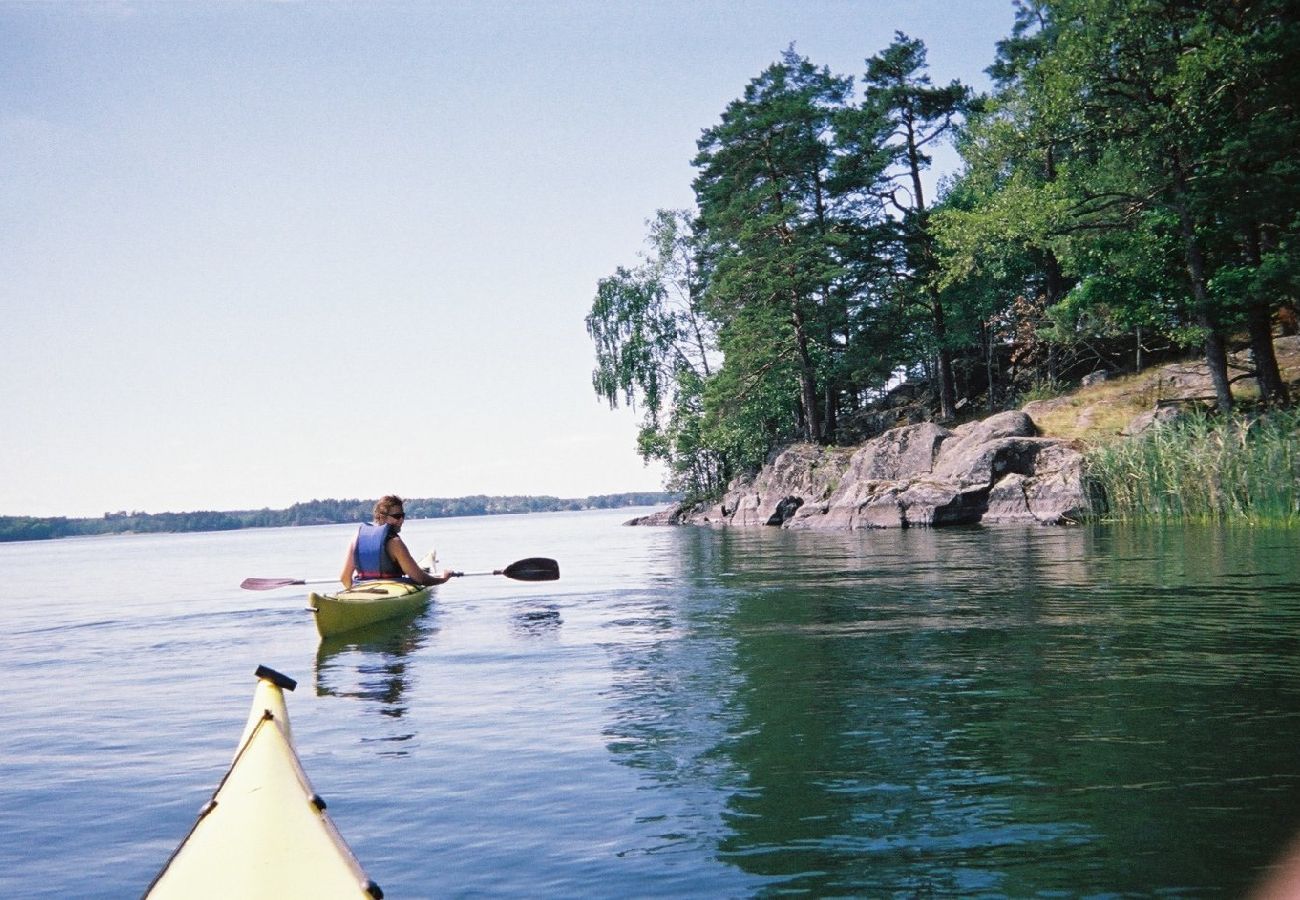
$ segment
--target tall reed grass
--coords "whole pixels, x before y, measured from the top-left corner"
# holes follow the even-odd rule
[[[1300,409],[1255,416],[1209,417],[1195,413],[1131,439],[1095,448],[1087,454],[1086,469],[1099,516],[1107,520],[1300,526]]]

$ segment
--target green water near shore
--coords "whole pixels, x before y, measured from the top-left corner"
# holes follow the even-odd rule
[[[330,573],[351,530],[342,526],[100,538],[0,547],[10,620],[0,644],[7,701],[0,709],[0,890],[60,896],[137,897],[185,832],[227,765],[251,698],[253,668],[263,662],[301,680],[287,702],[305,767],[343,834],[387,896],[958,896],[1103,895],[1240,896],[1300,827],[1300,538],[1294,531],[1100,526],[810,534],[769,529],[621,528],[628,510],[408,522],[407,541],[456,567],[482,570],[533,554],[558,558],[563,579],[546,585],[470,578],[443,586],[428,613],[381,633],[320,645],[299,594],[239,592],[241,577]]]

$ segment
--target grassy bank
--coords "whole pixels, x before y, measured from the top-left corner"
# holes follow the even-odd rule
[[[1087,469],[1102,518],[1108,521],[1196,522],[1232,524],[1300,526],[1300,409],[1255,416],[1236,416],[1226,419],[1192,415],[1137,437],[1096,447],[1087,455]]]

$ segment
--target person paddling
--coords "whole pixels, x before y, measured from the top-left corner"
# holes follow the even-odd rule
[[[424,585],[436,585],[446,582],[452,575],[451,570],[443,570],[439,575],[420,567],[399,535],[405,518],[404,501],[396,495],[386,495],[376,502],[373,511],[373,524],[362,524],[349,548],[340,578],[345,588],[351,589],[355,581],[382,579],[396,579]]]

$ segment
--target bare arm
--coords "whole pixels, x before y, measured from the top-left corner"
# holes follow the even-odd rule
[[[1249,896],[1251,900],[1291,900],[1300,895],[1300,836],[1296,836],[1285,850],[1280,858],[1267,868],[1261,881]]]
[[[446,582],[450,577],[450,570],[444,570],[441,574],[437,575],[427,572],[420,567],[400,537],[396,535],[389,539],[386,548],[390,558],[400,566],[404,574],[418,584],[435,585]]]
[[[341,574],[340,579],[345,589],[351,589],[353,585],[353,574],[355,570],[355,539],[349,547]]]

